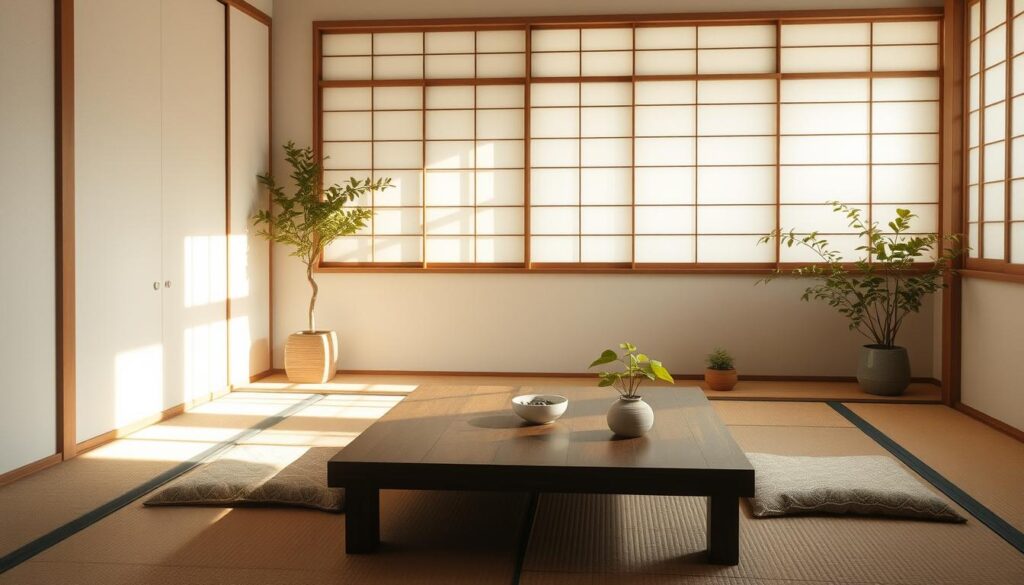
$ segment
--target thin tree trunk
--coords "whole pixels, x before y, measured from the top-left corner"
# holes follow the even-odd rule
[[[315,324],[314,310],[318,294],[318,286],[313,277],[313,264],[311,263],[307,265],[307,278],[312,290],[308,311],[308,331],[311,333],[316,331]]]

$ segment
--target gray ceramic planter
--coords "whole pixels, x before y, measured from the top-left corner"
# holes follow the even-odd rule
[[[862,390],[875,395],[894,396],[902,394],[910,382],[910,369],[907,351],[905,347],[887,347],[876,345],[864,345],[860,351],[860,358],[857,373],[857,379]]]

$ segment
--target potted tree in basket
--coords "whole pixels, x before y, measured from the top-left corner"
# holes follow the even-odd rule
[[[270,174],[258,176],[259,182],[268,187],[271,197],[270,210],[259,210],[252,219],[259,235],[271,241],[292,248],[290,255],[301,260],[306,267],[306,277],[311,288],[311,296],[308,308],[308,329],[290,334],[285,349],[285,368],[289,380],[296,383],[324,383],[335,375],[338,351],[337,335],[334,330],[317,330],[314,313],[318,294],[318,286],[314,278],[314,268],[325,247],[340,237],[353,234],[364,228],[373,212],[365,208],[344,209],[345,205],[368,193],[390,187],[390,179],[362,180],[353,178],[341,185],[331,185],[325,189],[320,187],[321,165],[315,159],[311,148],[298,148],[290,141],[282,147],[292,171],[290,176],[296,186],[294,192],[287,193]]]
[[[737,383],[738,379],[737,371],[734,367],[734,358],[724,349],[719,347],[707,356],[706,361],[707,366],[704,376],[706,384],[710,389],[718,391],[729,391],[733,389]]]
[[[863,256],[851,264],[823,238],[816,233],[804,235],[778,230],[761,237],[760,244],[775,240],[788,247],[799,246],[807,248],[819,258],[821,262],[793,270],[791,274],[819,281],[804,291],[802,300],[822,300],[848,319],[850,328],[871,341],[862,347],[857,372],[858,382],[864,391],[878,395],[900,395],[910,383],[910,367],[906,348],[896,345],[896,339],[907,315],[919,311],[924,297],[944,287],[942,278],[962,252],[960,235],[941,236],[936,234],[916,235],[911,234],[911,220],[917,217],[907,209],[897,209],[896,217],[887,224],[888,231],[881,230],[877,223],[864,220],[860,209],[832,201],[833,211],[845,214],[849,224],[866,243],[856,248]],[[767,282],[781,274],[781,269],[760,282]]]
[[[674,379],[660,361],[652,359],[638,351],[637,347],[627,341],[618,346],[624,351],[621,356],[612,349],[607,349],[591,364],[590,368],[615,362],[621,363],[626,368],[621,371],[599,373],[599,387],[614,387],[621,397],[609,408],[606,419],[610,429],[617,435],[624,437],[641,437],[653,426],[654,414],[650,406],[644,401],[639,393],[640,384],[645,380],[662,380],[674,384]]]

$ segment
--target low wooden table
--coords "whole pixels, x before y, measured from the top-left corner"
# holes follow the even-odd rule
[[[655,409],[655,427],[644,437],[626,440],[612,436],[604,417],[616,394],[605,389],[568,387],[496,389],[476,387],[420,387],[339,452],[328,464],[328,485],[346,488],[346,552],[353,553],[373,552],[379,544],[379,489],[390,489],[635,494],[707,497],[707,546],[709,563],[737,565],[739,558],[738,498],[754,494],[754,469],[698,388],[645,388],[644,399]],[[563,394],[570,400],[566,413],[553,424],[536,426],[525,423],[511,411],[510,398],[525,393]]]

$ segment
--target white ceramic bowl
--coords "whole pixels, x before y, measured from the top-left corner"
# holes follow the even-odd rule
[[[558,419],[567,409],[568,401],[566,397],[559,395],[543,395],[529,394],[512,397],[512,406],[515,413],[526,421],[538,424],[548,424]],[[536,399],[553,403],[546,405],[533,405],[527,404]]]

